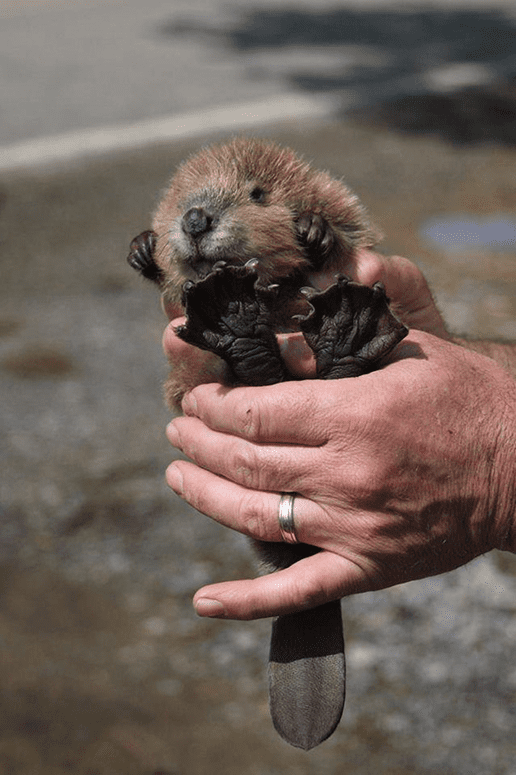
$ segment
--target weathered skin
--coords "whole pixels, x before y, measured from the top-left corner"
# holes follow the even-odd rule
[[[165,387],[169,404],[176,407],[183,394],[195,385],[218,377],[234,384],[260,385],[291,379],[279,353],[275,332],[301,329],[315,357],[319,379],[354,377],[376,368],[383,357],[406,335],[407,329],[392,315],[382,286],[366,287],[339,275],[339,271],[358,249],[372,246],[377,235],[356,197],[342,184],[304,164],[293,152],[262,141],[236,140],[226,145],[205,150],[185,163],[175,175],[155,217],[152,231],[145,232],[132,241],[128,262],[144,276],[158,283],[169,311],[186,313],[186,323],[175,331],[184,340],[212,354],[201,372],[184,362],[174,367]],[[307,611],[278,617],[273,623],[269,668],[271,714],[278,733],[290,743],[307,750],[329,737],[341,718],[345,694],[345,663],[340,600]],[[269,571],[283,568],[318,550],[312,546],[254,542]],[[333,282],[322,291],[307,287],[315,276],[333,276]]]

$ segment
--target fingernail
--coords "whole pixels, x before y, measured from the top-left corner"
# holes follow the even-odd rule
[[[168,484],[173,491],[180,496],[182,496],[183,490],[183,477],[181,471],[173,463],[168,467],[166,476]]]
[[[168,439],[173,446],[178,447],[180,441],[180,437],[175,425],[173,421],[166,427],[166,434]]]
[[[193,415],[197,415],[197,403],[194,395],[190,392],[183,397],[182,403],[182,409],[185,414]]]
[[[194,606],[197,614],[202,617],[223,618],[227,615],[224,606],[219,601],[205,598],[201,598],[195,602]]]

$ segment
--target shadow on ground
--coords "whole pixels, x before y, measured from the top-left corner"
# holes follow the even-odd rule
[[[245,12],[229,29],[217,29],[204,22],[163,23],[158,35],[174,39],[179,35],[213,36],[246,62],[250,73],[275,72],[296,88],[318,94],[325,93],[340,101],[346,114],[351,113],[365,124],[380,125],[403,132],[433,134],[455,143],[498,142],[513,146],[516,142],[516,20],[499,11],[471,9],[375,10],[334,9],[319,12],[269,8]]]

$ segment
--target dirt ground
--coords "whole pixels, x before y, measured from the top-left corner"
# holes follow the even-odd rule
[[[172,454],[163,435],[167,415],[160,398],[165,368],[159,342],[164,322],[156,293],[127,268],[125,257],[131,238],[150,225],[149,213],[174,166],[195,146],[180,143],[59,172],[0,179],[2,263],[0,328],[1,444],[0,595],[0,775],[16,775],[242,775],[334,774],[373,775],[516,775],[516,557],[495,552],[445,576],[344,600],[349,683],[346,711],[336,735],[309,755],[290,748],[275,735],[268,715],[265,671],[270,622],[236,623],[201,620],[191,610],[191,595],[205,582],[254,574],[253,560],[246,541],[187,508],[167,490],[162,476]],[[425,240],[421,231],[428,219],[448,214],[470,214],[481,221],[493,214],[516,216],[516,150],[499,146],[452,146],[443,140],[412,136],[352,123],[335,123],[320,127],[284,126],[267,133],[345,178],[365,202],[386,235],[382,250],[416,259],[428,277],[451,329],[474,336],[516,338],[516,252],[463,249],[446,252]]]

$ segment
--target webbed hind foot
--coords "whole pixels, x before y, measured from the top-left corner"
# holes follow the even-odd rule
[[[312,307],[308,315],[298,317],[301,329],[316,358],[317,376],[323,379],[331,379],[358,376],[374,369],[380,359],[389,353],[407,334],[408,330],[391,312],[383,285],[377,282],[372,288],[340,276],[335,284],[321,292],[306,287],[301,291]]]
[[[252,261],[243,266],[236,266],[218,262],[210,274],[196,283],[189,281],[183,286],[183,303],[187,318],[186,324],[176,329],[177,336],[202,349],[210,351],[224,359],[233,373],[237,383],[248,385],[263,385],[281,382],[289,377],[281,357],[275,334],[269,323],[277,292],[277,286],[261,287]]]

